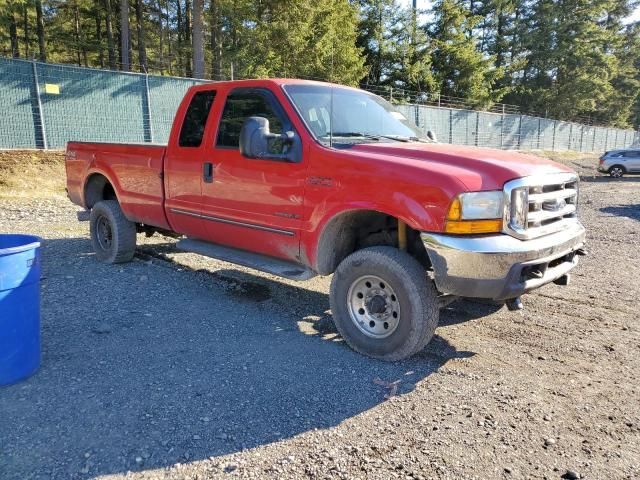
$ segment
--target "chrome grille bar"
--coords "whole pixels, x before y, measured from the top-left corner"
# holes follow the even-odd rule
[[[504,232],[517,238],[524,240],[535,238],[562,230],[568,226],[577,222],[578,184],[578,178],[576,174],[568,173],[559,173],[537,176],[524,177],[506,183],[504,189],[505,206],[504,223]]]

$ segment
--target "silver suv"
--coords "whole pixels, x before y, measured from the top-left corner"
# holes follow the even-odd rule
[[[598,171],[609,174],[611,177],[618,178],[622,177],[625,173],[640,173],[640,147],[606,151],[600,158]]]

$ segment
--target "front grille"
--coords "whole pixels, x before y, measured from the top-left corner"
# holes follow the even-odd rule
[[[578,187],[578,177],[574,174],[550,174],[537,177],[526,177],[509,182],[505,186],[505,200],[509,203],[505,211],[505,228],[506,232],[518,238],[529,239],[556,232],[577,221]],[[513,207],[518,198],[525,204],[519,210]]]

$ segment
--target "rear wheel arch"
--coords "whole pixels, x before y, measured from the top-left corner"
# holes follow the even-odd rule
[[[86,209],[91,209],[97,203],[104,200],[114,200],[118,201],[117,195],[114,187],[111,181],[104,175],[100,173],[93,173],[86,179],[84,190],[84,200]]]
[[[341,262],[352,253],[360,249],[376,246],[385,246],[398,247],[398,220],[404,221],[393,215],[376,210],[362,209],[341,211],[326,222],[320,233],[315,258],[315,270],[322,275],[327,275],[333,273]],[[415,258],[427,269],[430,264],[429,259],[421,239],[419,230],[407,225],[407,252]]]

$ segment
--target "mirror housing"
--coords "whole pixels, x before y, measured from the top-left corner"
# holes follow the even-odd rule
[[[301,148],[300,141],[296,134],[292,131],[287,131],[281,134],[275,134],[270,132],[268,119],[258,116],[252,116],[245,120],[240,132],[239,147],[241,155],[248,158],[292,162],[299,162],[301,159]],[[269,145],[272,140],[281,140],[285,148],[285,152],[276,154],[269,152]]]

